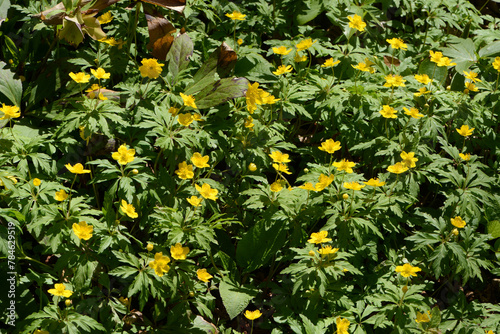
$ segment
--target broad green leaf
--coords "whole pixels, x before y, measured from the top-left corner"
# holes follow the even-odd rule
[[[446,67],[440,67],[438,66],[434,63],[429,60],[431,59],[425,59],[420,65],[419,70],[419,74],[426,74],[432,79],[443,84],[444,84],[445,79],[448,71]]]
[[[306,2],[302,2],[302,4],[305,4],[309,7],[298,12],[297,11],[296,20],[298,25],[303,25],[317,17],[320,13],[324,10],[323,1],[319,0],[311,0]]]
[[[480,49],[478,53],[481,58],[486,57],[499,55],[500,53],[500,41],[496,41],[492,43],[491,43]]]
[[[21,102],[22,92],[22,85],[21,80],[14,79],[14,73],[9,70],[5,69],[6,63],[0,61],[0,93],[4,95],[7,99],[11,101],[11,105],[20,106]],[[2,101],[7,103],[8,105],[7,101]]]
[[[257,295],[257,291],[246,287],[241,287],[229,281],[221,281],[219,285],[219,291],[225,308],[231,320],[243,312],[248,305],[251,300]]]
[[[462,73],[463,71],[468,69],[471,65],[477,61],[475,53],[475,47],[473,41],[470,39],[460,39],[456,38],[457,44],[452,44],[448,47],[443,49],[442,53],[446,56],[451,58],[452,62],[456,63],[455,69],[458,73]]]
[[[487,226],[488,234],[489,234],[494,238],[499,238],[500,236],[500,222],[499,220],[496,220],[488,222]]]
[[[188,65],[190,61],[190,57],[192,56],[194,46],[192,41],[188,35],[184,33],[175,38],[166,57],[166,61],[168,61],[168,69],[174,79],[174,81],[179,72],[185,69]]]
[[[266,264],[277,251],[282,247],[285,242],[286,236],[286,232],[282,223],[274,221],[272,222],[261,220],[247,232],[239,242],[236,251],[236,258],[238,263],[246,272],[250,272],[261,267]]]
[[[226,78],[217,81],[212,84],[207,86],[201,91],[196,95],[196,104],[199,109],[209,108],[226,102],[231,99],[245,96],[246,91],[248,87],[249,81],[245,78]]]

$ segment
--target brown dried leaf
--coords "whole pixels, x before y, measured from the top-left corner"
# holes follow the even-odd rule
[[[223,42],[218,51],[219,51],[218,58],[217,66],[219,70],[219,75],[223,76],[228,73],[232,70],[237,60],[237,55],[231,47],[224,42]]]
[[[55,25],[62,24],[63,20],[66,15],[65,11],[66,11],[64,6],[62,2],[51,8],[41,12],[40,14],[34,15],[32,17],[39,18],[46,24]]]
[[[164,61],[169,50],[173,42],[174,38],[173,33],[177,32],[172,24],[160,14],[152,11],[145,6],[144,8],[147,21],[150,40],[147,46],[148,49],[152,49],[152,55],[159,60]]]
[[[400,66],[400,61],[396,58],[389,56],[384,56],[384,62],[387,66],[391,66],[391,63],[394,66]]]
[[[160,6],[166,8],[171,9],[180,13],[182,13],[184,9],[186,4],[186,0],[140,0],[143,2],[149,3]]]

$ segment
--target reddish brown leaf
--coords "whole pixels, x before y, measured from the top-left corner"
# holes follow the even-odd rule
[[[224,42],[223,42],[218,51],[219,51],[218,58],[217,66],[219,69],[219,75],[221,74],[220,72],[224,72],[224,75],[231,71],[235,64],[237,60],[237,55],[231,47]],[[226,70],[228,70],[227,73],[226,73]]]
[[[147,21],[150,40],[146,47],[149,49],[153,49],[152,53],[154,57],[160,60],[164,61],[169,50],[173,42],[174,38],[173,33],[177,32],[172,24],[160,14],[152,11],[145,6],[144,8]]]
[[[166,8],[171,9],[180,13],[182,13],[185,7],[186,1],[187,0],[142,0],[140,1],[145,2],[160,6]]]
[[[65,10],[65,8],[62,2],[51,8],[41,12],[40,14],[34,15],[32,16],[38,18],[39,18],[46,24],[54,25],[58,25],[63,23],[63,19],[66,15]]]
[[[396,58],[390,57],[392,56],[384,56],[384,62],[387,66],[391,66],[391,63],[394,66],[398,66],[400,65],[400,61]]]

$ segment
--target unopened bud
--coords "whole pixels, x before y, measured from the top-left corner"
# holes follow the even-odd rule
[[[349,195],[347,194],[343,194],[342,196],[344,200],[345,200],[349,199]]]
[[[459,232],[457,228],[454,228],[452,231],[453,235],[458,236],[459,234]]]
[[[251,163],[248,165],[248,169],[252,172],[256,171],[257,169],[257,165],[255,163]]]
[[[451,90],[451,86],[447,86],[446,89],[446,90],[450,91]]]
[[[72,300],[68,299],[66,299],[65,302],[66,307],[68,307],[72,305]]]
[[[147,251],[150,252],[153,250],[154,246],[153,244],[149,243],[148,243],[146,247]]]
[[[304,172],[307,173],[309,172],[309,169],[308,168],[304,168]]]
[[[309,254],[311,256],[315,256],[315,252],[316,251],[313,250],[309,251],[308,255]]]
[[[191,291],[190,290],[189,295],[190,297],[194,297],[195,295],[195,293]]]
[[[406,293],[408,291],[408,287],[406,284],[402,289],[403,293]]]
[[[464,94],[468,94],[469,93],[469,89],[464,89]]]
[[[136,169],[133,169],[132,172],[133,174],[137,174],[140,172]]]

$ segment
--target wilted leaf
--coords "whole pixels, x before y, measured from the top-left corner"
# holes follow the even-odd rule
[[[245,96],[246,91],[248,87],[249,81],[245,78],[224,78],[213,83],[205,88],[196,95],[196,104],[199,109],[207,108],[215,106],[224,103],[229,100],[234,98],[241,97]]]
[[[116,3],[121,0],[97,0],[91,7],[90,9],[93,10],[97,10],[99,11],[108,7],[115,3]],[[94,0],[85,0],[83,1],[82,2],[82,6],[84,6],[88,3],[90,3]]]
[[[159,60],[164,61],[169,51],[174,39],[173,32],[174,34],[176,30],[172,24],[160,14],[156,12],[151,11],[148,7],[145,6],[146,17],[148,26],[149,36],[150,41],[147,45],[147,49],[152,49],[152,55]]]
[[[63,21],[63,29],[59,33],[59,38],[64,39],[74,46],[78,46],[83,40],[83,34],[82,30],[81,25],[75,18],[71,18],[66,16]]]
[[[396,58],[389,56],[384,56],[384,62],[387,66],[391,66],[391,64],[395,66],[400,66],[400,61]]]
[[[180,13],[182,13],[184,9],[186,4],[186,0],[142,0],[142,2],[145,2],[160,6],[166,8],[171,9]]]
[[[88,15],[83,17],[83,21],[82,30],[87,33],[90,37],[96,40],[100,40],[105,38],[107,37],[106,35],[101,28],[100,24],[97,18],[96,18],[91,15]]]
[[[62,2],[51,8],[41,12],[40,14],[34,15],[32,17],[39,18],[46,24],[55,25],[62,24],[63,20],[66,15],[66,10]]]

